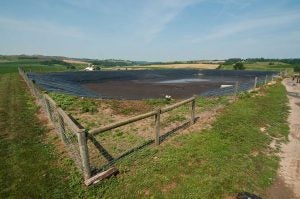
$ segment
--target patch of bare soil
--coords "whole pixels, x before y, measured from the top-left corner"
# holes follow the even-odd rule
[[[290,108],[291,108],[289,117],[288,119],[290,128],[289,141],[288,143],[282,146],[282,151],[280,155],[281,159],[280,166],[278,173],[277,179],[271,188],[267,192],[268,198],[275,199],[296,198],[300,198],[300,118],[300,107],[296,104],[300,104],[300,98],[289,96],[288,95]],[[283,82],[288,92],[296,92],[300,93],[300,85],[295,83],[290,79],[285,79]]]
[[[268,198],[273,199],[287,199],[296,198],[292,189],[293,188],[288,187],[283,178],[279,176],[278,175],[275,181],[271,187],[272,188],[268,189],[267,194]]]
[[[166,193],[176,188],[177,184],[176,182],[172,182],[168,184],[163,186],[162,188],[162,192]]]

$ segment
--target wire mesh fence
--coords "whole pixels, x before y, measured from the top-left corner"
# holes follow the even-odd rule
[[[76,165],[80,170],[84,171],[82,160],[80,153],[80,148],[78,140],[78,135],[82,130],[71,118],[71,117],[60,108],[57,105],[47,94],[43,93],[27,75],[20,67],[19,69],[19,73],[22,77],[27,85],[32,94],[36,97],[36,101],[42,108],[47,114],[50,121],[51,121],[63,143],[64,143],[68,153],[74,161]]]
[[[23,78],[28,86],[32,94],[36,97],[37,101],[47,113],[49,118],[54,125],[58,134],[70,155],[78,167],[83,173],[86,180],[100,172],[104,171],[124,157],[131,154],[135,151],[153,143],[159,144],[171,135],[193,124],[198,117],[200,117],[199,122],[202,125],[209,123],[210,119],[221,109],[229,103],[233,102],[238,94],[261,87],[274,79],[274,74],[270,75],[256,77],[250,81],[242,83],[236,82],[223,88],[216,89],[203,93],[199,96],[174,104],[140,115],[86,131],[81,125],[65,112],[46,94],[41,91],[22,69],[19,69],[19,73]]]
[[[88,134],[88,143],[90,162],[92,173],[97,173],[97,172],[105,170],[110,166],[123,157],[132,153],[137,150],[154,142],[155,137],[154,122],[154,117],[151,117],[132,123],[112,129],[106,131],[96,135]]]

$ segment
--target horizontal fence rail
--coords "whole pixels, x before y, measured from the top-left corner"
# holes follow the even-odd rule
[[[111,166],[118,160],[128,154],[144,146],[154,142],[158,146],[165,135],[161,135],[161,130],[165,129],[162,122],[164,115],[170,115],[172,110],[185,106],[184,110],[188,110],[188,116],[183,118],[188,119],[182,126],[187,126],[195,124],[196,112],[196,96],[190,98],[168,106],[163,108],[158,109],[120,121],[107,125],[95,128],[88,131],[84,128],[70,115],[57,105],[55,101],[47,94],[41,91],[34,81],[30,79],[25,71],[21,68],[19,68],[19,74],[24,80],[33,96],[36,96],[37,102],[47,114],[49,119],[54,126],[61,140],[64,144],[69,154],[83,174],[85,180],[85,184],[89,185],[98,180],[116,171],[114,167],[105,170],[106,166]],[[142,120],[146,120],[150,125],[152,134],[154,138],[143,143],[139,147],[131,148],[121,155],[113,157],[105,148],[100,141],[96,140],[96,136],[105,136],[104,134],[110,135],[112,131],[120,127],[140,122]],[[265,85],[274,79],[275,75],[267,75],[264,77],[253,77],[253,81],[241,84],[240,82],[234,82],[232,86],[220,89],[214,89],[202,94],[201,96],[214,96],[231,95],[236,98],[238,93],[255,89],[260,86]],[[107,162],[100,167],[100,168],[91,164],[95,155],[92,154],[91,147],[97,148],[100,153],[98,154],[105,158]],[[149,121],[153,117],[153,123]],[[176,129],[181,129],[179,125]]]
[[[165,113],[181,106],[190,102],[195,101],[195,97],[193,97],[188,99],[170,106],[156,111],[153,111],[143,114],[127,119],[123,121],[118,122],[105,126],[93,129],[88,132],[92,135],[96,135],[103,132],[131,123],[144,119],[151,117],[158,114],[159,111],[161,113],[159,114]],[[193,110],[194,112],[194,109]]]
[[[191,114],[190,125],[194,124],[195,118],[195,103],[196,97],[191,97],[193,98],[190,98],[172,105],[161,109],[157,109],[156,111],[152,111],[147,113],[136,116],[123,121],[114,123],[109,125],[98,128],[93,129],[88,132],[90,135],[94,136],[101,133],[132,123],[141,120],[154,116],[155,116],[155,121],[154,125],[155,133],[155,144],[158,145],[160,144],[160,115],[162,114],[170,111],[186,104],[191,103]]]
[[[74,161],[79,169],[82,170],[85,179],[91,178],[91,172],[88,157],[86,139],[86,130],[78,126],[71,118],[67,113],[62,110],[50,96],[42,92],[27,75],[23,69],[19,67],[19,74],[24,80],[33,96],[36,96],[37,102],[47,113],[49,119],[52,123],[57,131],[59,136],[61,140],[65,145],[68,152],[70,156]]]
[[[93,129],[88,132],[92,135],[96,135],[105,131],[107,131],[124,125],[138,121],[155,115],[156,113],[156,111],[152,111],[141,115],[136,116],[129,119],[127,119],[123,121],[118,122],[105,126],[98,128]]]

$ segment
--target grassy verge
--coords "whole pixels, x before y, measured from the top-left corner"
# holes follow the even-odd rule
[[[20,76],[16,73],[3,72],[6,74],[0,74],[0,159],[0,198],[73,198],[80,195],[82,191],[80,184],[81,182],[81,177],[74,167],[72,162],[65,157],[65,155],[60,152],[55,148],[54,143],[58,143],[56,139],[46,136],[47,129],[39,121],[36,115],[38,110],[26,88],[25,83],[21,81]],[[6,71],[10,71],[8,67]]]
[[[156,148],[149,148],[142,151],[119,163],[118,166],[121,170],[121,174],[117,177],[111,179],[89,189],[87,193],[89,197],[126,198],[221,198],[234,195],[240,191],[248,191],[263,194],[265,188],[271,184],[276,174],[276,170],[278,166],[278,158],[276,154],[276,149],[271,148],[269,145],[272,140],[271,136],[285,140],[288,133],[288,126],[286,121],[288,110],[286,104],[287,100],[284,87],[280,85],[276,85],[263,91],[254,97],[250,95],[231,105],[219,116],[213,127],[202,132],[196,132],[186,135],[181,135],[175,137],[167,143]],[[266,130],[263,132],[260,130],[263,126]]]

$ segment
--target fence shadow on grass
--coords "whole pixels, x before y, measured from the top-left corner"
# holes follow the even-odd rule
[[[107,169],[108,167],[112,165],[118,161],[123,159],[124,158],[145,147],[154,143],[156,141],[154,140],[149,140],[145,142],[140,145],[130,149],[131,150],[128,150],[122,154],[114,158],[114,157],[110,155],[106,149],[96,140],[94,136],[89,134],[88,137],[92,142],[98,150],[100,154],[104,156],[105,159],[107,159],[108,163],[99,167],[100,168],[94,168],[94,171],[95,173],[100,172]],[[173,135],[177,132],[181,130],[187,129],[191,124],[190,121],[187,121],[182,124],[172,129],[164,134],[160,136],[160,142],[164,142],[165,140]],[[199,120],[199,117],[195,117],[195,122]]]
[[[113,156],[97,141],[95,137],[87,133],[87,139],[89,139],[94,145],[101,155],[108,161],[109,161],[109,162],[114,160]]]

